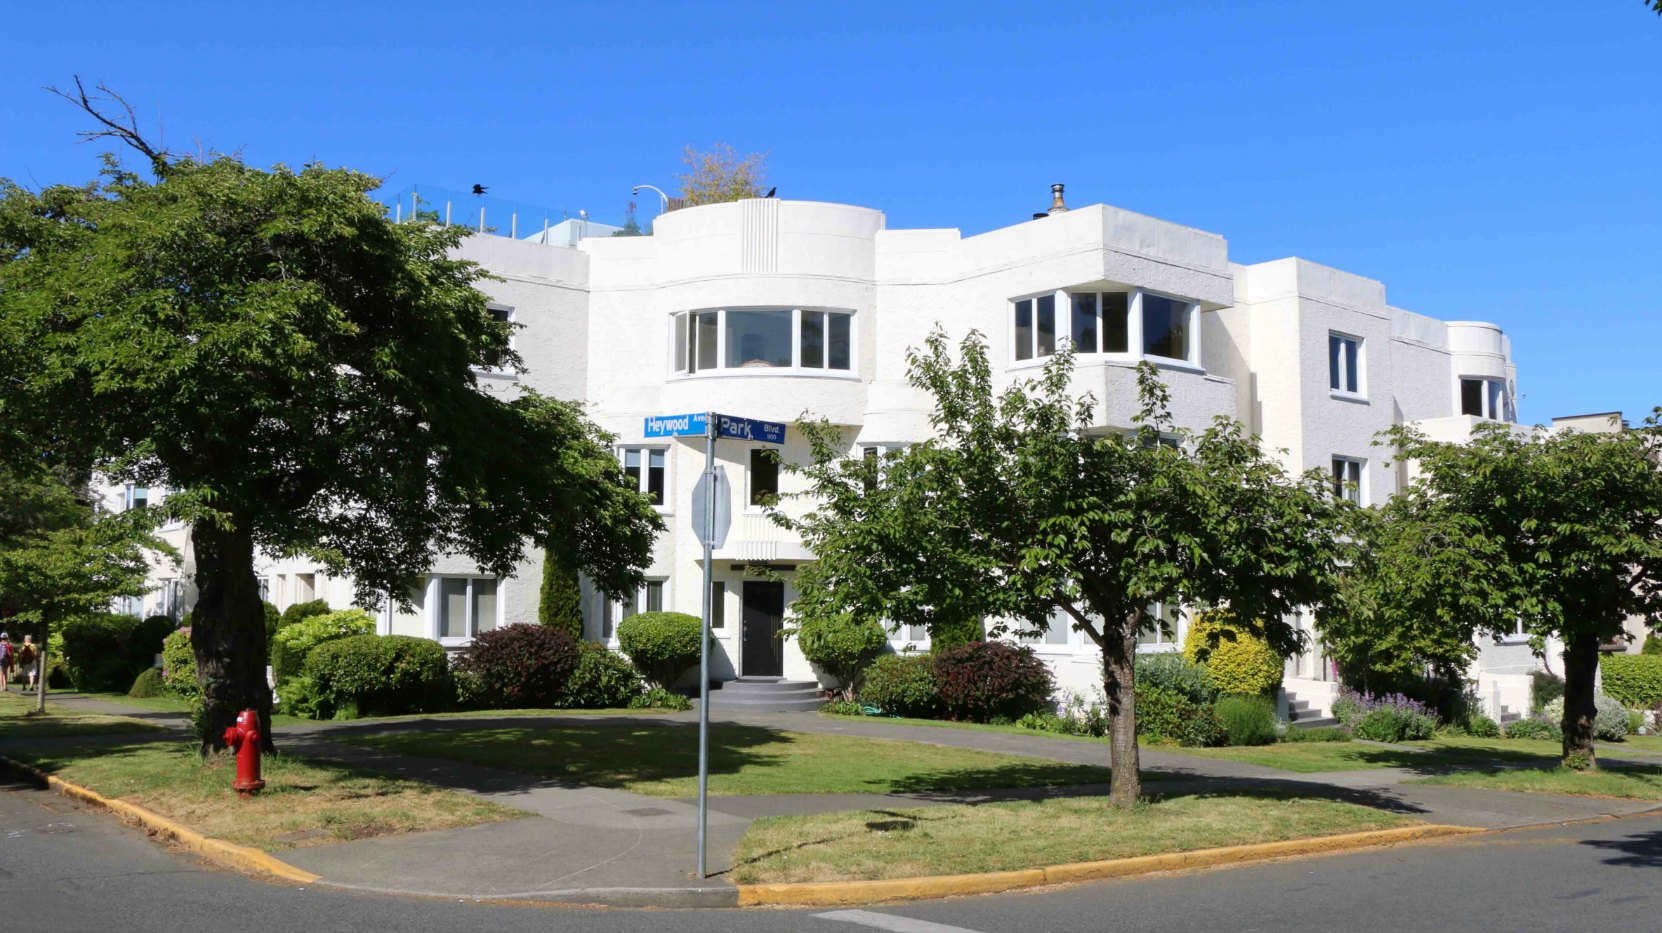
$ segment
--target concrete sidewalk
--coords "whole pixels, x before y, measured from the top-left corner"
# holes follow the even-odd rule
[[[353,733],[439,732],[505,725],[520,727],[679,725],[691,736],[692,714],[504,716],[484,713],[464,718],[424,718],[369,722],[323,722],[277,728],[277,739],[285,751],[380,771],[479,796],[527,812],[523,819],[458,829],[408,834],[286,851],[281,857],[339,887],[379,892],[474,899],[522,899],[636,906],[732,906],[737,891],[725,878],[738,842],[752,821],[767,816],[1106,794],[1105,785],[1025,788],[954,793],[712,796],[708,831],[710,879],[693,880],[696,802],[643,796],[449,760],[391,753],[350,744]],[[1412,783],[1425,769],[1397,768],[1302,774],[1244,763],[1143,748],[1140,755],[1148,794],[1272,792],[1343,800],[1440,823],[1497,829],[1639,813],[1658,807],[1654,802],[1519,793]],[[1104,767],[1110,762],[1107,742],[794,713],[722,714],[712,710],[712,721],[780,731],[825,733],[927,743]],[[185,717],[141,710],[96,698],[61,696],[65,707],[145,718],[182,731]]]

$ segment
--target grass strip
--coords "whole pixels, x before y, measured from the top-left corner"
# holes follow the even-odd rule
[[[1559,766],[1555,761],[1549,765],[1521,768],[1487,768],[1458,771],[1419,779],[1414,782],[1520,792],[1651,800],[1662,800],[1662,767],[1602,764],[1596,771],[1577,771]]]
[[[718,795],[943,792],[999,788],[1107,783],[1110,771],[1102,767],[1056,763],[1033,758],[915,742],[815,733],[798,733],[746,725],[719,723],[710,725],[710,793]],[[697,733],[695,724],[624,723],[530,728],[512,726],[326,737],[393,752],[450,759],[658,797],[686,797],[696,794]]]
[[[1347,803],[1261,794],[1181,796],[1144,802],[1129,810],[1114,810],[1100,797],[1047,799],[1043,801],[859,811],[767,818],[755,822],[741,841],[734,863],[734,879],[743,884],[885,879],[1015,870],[1085,861],[1120,858],[1400,827],[1418,822],[1402,816]]]
[[[252,800],[240,800],[231,788],[236,763],[228,754],[201,759],[194,743],[151,741],[122,744],[102,744],[43,750],[8,750],[8,755],[72,783],[87,787],[106,797],[138,805],[215,838],[271,851],[333,843],[384,835],[467,826],[524,816],[520,811],[468,795],[329,762],[282,754],[266,756],[262,766],[266,788]]]
[[[0,692],[0,734],[8,738],[35,738],[156,732],[162,727],[137,719],[74,710],[53,702],[49,695],[44,713],[35,713],[35,697],[18,695]]]

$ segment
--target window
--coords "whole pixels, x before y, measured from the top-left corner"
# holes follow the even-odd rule
[[[1190,359],[1190,323],[1192,306],[1188,303],[1143,292],[1141,299],[1142,346],[1144,355],[1186,361]]]
[[[500,324],[510,325],[510,330],[507,347],[511,351],[516,347],[516,338],[512,327],[515,317],[513,307],[491,303],[487,305],[487,312],[493,320]],[[508,371],[503,365],[505,360],[498,359],[489,361],[487,372],[503,373]]]
[[[183,581],[176,579],[160,580],[159,595],[159,604],[160,614],[165,615],[176,621],[180,620],[185,609],[184,604],[184,592]]]
[[[849,371],[852,367],[852,313],[839,311],[785,308],[781,309],[724,309],[678,313],[673,323],[675,371],[688,374],[717,369],[761,370],[789,369]]]
[[[1332,490],[1335,498],[1345,500],[1359,505],[1364,504],[1362,487],[1363,473],[1363,461],[1351,458],[1334,456],[1331,463]]]
[[[665,499],[667,460],[667,450],[663,448],[629,447],[622,449],[621,453],[624,470],[631,486],[646,495],[655,506],[664,506]]]
[[[1072,317],[1071,337],[1077,353],[1127,353],[1129,348],[1129,329],[1128,314],[1129,294],[1124,292],[1070,294]]]
[[[125,492],[125,509],[138,509],[147,507],[149,499],[149,488],[141,486],[127,485]]]
[[[620,618],[625,619],[640,613],[664,611],[665,580],[647,580],[636,593],[633,599],[623,600]]]
[[[467,638],[496,628],[498,622],[497,579],[476,577],[440,577],[436,618],[439,638]]]
[[[1138,638],[1138,647],[1173,649],[1181,642],[1179,629],[1180,617],[1176,605],[1156,604],[1150,607],[1150,614],[1159,620],[1159,624],[1151,625],[1139,631]]]
[[[1361,394],[1360,367],[1360,338],[1330,332],[1329,339],[1330,387],[1333,391],[1351,394]]]
[[[773,504],[778,497],[779,464],[776,453],[770,449],[754,448],[749,451],[749,470],[750,484],[749,505],[759,507]]]
[[[1497,379],[1465,377],[1460,379],[1461,387],[1461,414],[1492,420],[1508,420],[1509,407],[1503,382]]]
[[[271,602],[270,591],[270,579],[267,577],[257,577],[257,586],[260,598],[262,602]]]
[[[725,583],[721,581],[712,581],[710,593],[711,607],[711,615],[710,624],[712,629],[722,629],[725,625]]]

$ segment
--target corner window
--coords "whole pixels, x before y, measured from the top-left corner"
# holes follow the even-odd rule
[[[1363,504],[1363,461],[1346,457],[1334,456],[1331,462],[1331,478],[1333,495],[1337,498],[1359,505]]]
[[[692,311],[673,316],[673,355],[675,372],[690,374],[718,369],[755,371],[784,369],[850,371],[852,367],[852,313],[828,310],[747,308]]]
[[[654,506],[664,506],[667,470],[667,451],[663,448],[629,447],[621,449],[621,454],[624,471],[631,486],[646,495]]]
[[[486,631],[494,630],[498,625],[498,579],[485,577],[439,577],[438,582],[438,600],[435,608],[437,632],[440,638],[469,638]]]
[[[1329,333],[1329,353],[1330,387],[1334,392],[1361,395],[1360,364],[1360,354],[1361,342],[1360,338],[1337,333]]]
[[[1077,354],[1133,354],[1192,363],[1196,360],[1195,330],[1198,305],[1185,300],[1146,292],[1114,291],[1061,291],[1012,301],[1012,356],[1018,362],[1042,358],[1054,354],[1059,347],[1058,335],[1068,338]],[[1058,305],[1063,319],[1058,321]]]
[[[1054,355],[1057,345],[1057,294],[1053,293],[1022,300],[1015,302],[1015,359],[1023,360]]]
[[[776,452],[768,449],[754,448],[749,451],[749,505],[755,507],[772,505],[778,498],[779,464]]]
[[[1503,381],[1496,379],[1464,377],[1460,379],[1461,391],[1461,414],[1492,420],[1509,420],[1508,415],[1509,408]]]
[[[1192,304],[1167,297],[1143,293],[1141,299],[1142,346],[1144,355],[1184,361],[1191,360],[1191,330]]]

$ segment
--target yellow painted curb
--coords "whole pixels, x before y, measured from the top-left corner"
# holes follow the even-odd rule
[[[319,881],[321,877],[293,866],[257,849],[209,837],[144,808],[124,801],[107,798],[90,789],[63,780],[24,763],[0,755],[0,762],[34,776],[62,795],[82,800],[107,809],[126,820],[136,823],[157,834],[171,839],[192,852],[229,867],[265,873],[284,880],[308,884]]]
[[[895,900],[995,893],[1044,885],[1115,878],[1158,872],[1210,867],[1416,841],[1436,837],[1485,832],[1478,828],[1430,824],[1401,828],[1053,866],[1015,871],[865,881],[737,885],[740,906],[828,906],[872,903]]]

